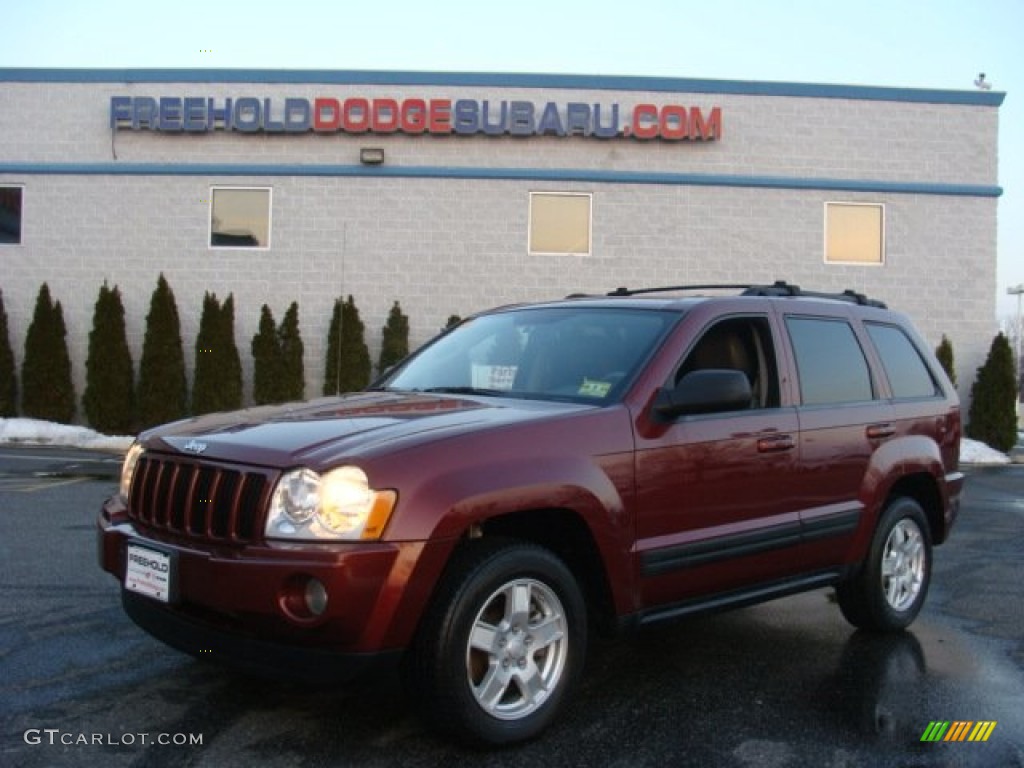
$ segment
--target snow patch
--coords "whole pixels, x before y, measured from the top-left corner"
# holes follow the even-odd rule
[[[51,422],[25,418],[0,419],[0,444],[13,444],[54,445],[117,453],[125,453],[134,439],[132,436],[107,436],[85,427],[59,424]]]
[[[993,449],[983,443],[963,437],[961,441],[960,462],[964,464],[993,465],[1010,463],[1010,459],[1007,455]]]

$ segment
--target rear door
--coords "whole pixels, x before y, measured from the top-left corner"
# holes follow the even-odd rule
[[[865,495],[868,467],[873,451],[894,434],[891,404],[879,398],[879,384],[874,379],[862,342],[852,318],[847,315],[816,315],[785,312],[783,318],[788,348],[797,376],[796,391],[799,426],[799,470],[792,494],[799,504],[804,543],[800,558],[809,569],[829,568],[845,561],[856,533],[863,520],[867,501]]]

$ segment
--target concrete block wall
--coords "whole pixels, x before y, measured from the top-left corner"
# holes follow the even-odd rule
[[[953,340],[963,390],[968,388],[995,332],[996,197],[731,186],[728,177],[775,177],[990,186],[996,182],[997,111],[986,107],[823,98],[521,89],[242,84],[0,83],[0,95],[9,108],[0,113],[0,184],[24,184],[23,244],[0,247],[0,282],[18,363],[39,285],[45,280],[64,307],[77,393],[82,396],[88,335],[99,285],[106,280],[122,289],[133,358],[138,366],[149,300],[160,271],[166,275],[177,298],[187,362],[191,370],[203,292],[236,296],[236,340],[243,358],[246,397],[252,393],[250,343],[264,302],[279,322],[291,301],[299,301],[308,397],[321,393],[325,337],[334,299],[351,294],[357,300],[374,359],[389,309],[396,299],[410,318],[412,346],[428,341],[451,314],[465,315],[497,304],[554,298],[576,291],[603,292],[621,285],[787,281],[824,290],[858,289],[910,314],[933,347],[945,333]],[[270,97],[333,95],[343,91],[368,96],[522,99],[534,102],[671,103],[723,108],[723,141],[705,144],[537,137],[175,135],[108,130],[110,95]],[[180,175],[172,167],[190,162],[243,167],[255,164],[357,165],[358,148],[383,145],[389,167],[590,169],[722,176],[725,182],[712,185],[450,178],[335,176]],[[527,245],[530,191],[582,191],[593,195],[593,241],[591,255],[530,256]],[[831,201],[883,203],[886,217],[886,263],[880,267],[824,264],[824,203]],[[209,249],[209,189],[221,186],[272,187],[271,249]],[[67,163],[168,164],[159,175],[59,172]],[[4,163],[33,165],[31,172],[5,172]]]

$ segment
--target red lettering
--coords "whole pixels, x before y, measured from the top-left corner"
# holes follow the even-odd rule
[[[370,111],[368,99],[362,98],[352,98],[345,101],[342,110],[341,116],[343,128],[346,132],[355,133],[367,132],[370,128]]]
[[[425,132],[427,123],[427,109],[426,102],[421,99],[409,99],[402,102],[400,111],[401,129],[404,133],[416,134]]]
[[[656,138],[658,135],[658,111],[656,106],[652,104],[640,104],[635,107],[633,111],[633,123],[631,132],[634,137],[640,139],[645,139]]]
[[[313,127],[315,131],[337,131],[340,125],[341,119],[341,109],[338,100],[333,98],[316,98],[314,102]],[[324,115],[329,113],[329,117]]]
[[[689,138],[695,140],[699,139],[707,141],[712,140],[720,140],[722,136],[722,120],[720,107],[713,107],[706,121],[698,107],[692,107],[690,111],[690,129]]]
[[[686,108],[681,106],[670,105],[662,108],[660,115],[660,134],[661,138],[671,140],[678,140],[687,138],[688,134],[687,117],[687,112]]]
[[[429,102],[428,123],[428,129],[430,133],[451,133],[453,129],[452,125],[451,104],[451,100],[432,100]]]
[[[371,123],[373,131],[386,133],[398,131],[399,125],[399,111],[397,102],[392,99],[375,99],[372,103],[372,112]]]

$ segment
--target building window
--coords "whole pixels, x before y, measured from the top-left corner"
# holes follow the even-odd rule
[[[825,263],[868,264],[880,265],[884,263],[884,207],[879,204],[837,203],[825,203]]]
[[[533,255],[554,254],[574,254],[589,255],[591,250],[591,219],[592,195],[588,193],[551,193],[531,192],[530,197],[529,236],[529,253]]]
[[[21,244],[23,187],[18,186],[0,186],[0,245]]]
[[[270,248],[271,208],[271,188],[213,187],[211,191],[210,214],[210,247],[223,248]]]

